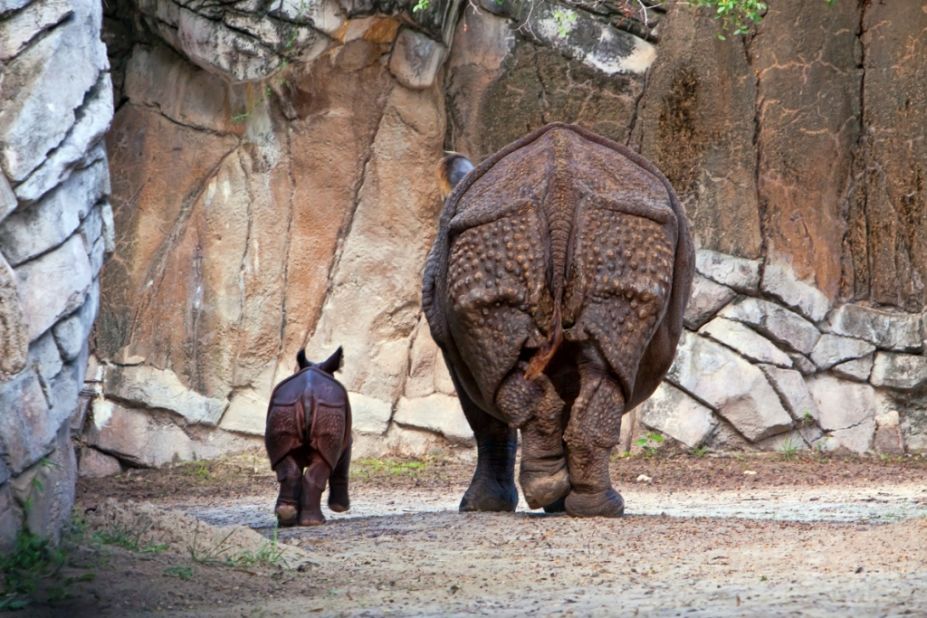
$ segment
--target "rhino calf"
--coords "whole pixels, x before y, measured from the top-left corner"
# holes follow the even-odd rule
[[[318,525],[326,522],[320,506],[321,495],[329,481],[330,485],[328,504],[331,511],[342,512],[349,509],[348,478],[351,448],[351,411],[346,389],[332,375],[342,366],[343,352],[340,347],[331,357],[319,363],[308,362],[303,349],[297,355],[299,370],[276,386],[271,396],[266,421],[265,444],[272,468],[276,473],[280,488],[275,510],[279,526]]]
[[[609,453],[618,440],[622,413],[643,401],[654,391],[673,360],[693,274],[693,249],[684,212],[669,182],[652,164],[623,146],[572,125],[554,123],[529,134],[474,168],[463,156],[454,154],[444,160],[440,174],[445,189],[451,189],[424,273],[423,304],[431,332],[442,351],[478,448],[477,468],[460,510],[497,511],[514,510],[518,499],[513,479],[517,429],[522,432],[521,484],[528,506],[580,516],[620,516],[624,500],[610,485]]]

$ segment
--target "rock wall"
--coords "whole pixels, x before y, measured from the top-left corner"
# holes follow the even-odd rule
[[[431,170],[445,148],[480,159],[529,130],[552,120],[578,122],[640,151],[667,172],[687,207],[698,244],[700,275],[677,362],[655,399],[628,415],[624,443],[654,428],[688,447],[769,449],[815,446],[856,451],[924,451],[927,433],[924,309],[927,304],[927,197],[920,171],[927,159],[924,116],[927,76],[920,62],[927,20],[924,3],[841,2],[829,8],[793,0],[776,2],[754,37],[719,41],[714,20],[683,3],[433,1],[425,12],[411,12],[412,2],[242,0],[223,3],[121,0],[108,6],[107,25],[118,108],[108,142],[117,237],[115,257],[105,266],[94,375],[99,375],[91,423],[84,435],[89,473],[196,458],[259,443],[269,391],[292,370],[300,346],[317,358],[345,345],[344,381],[352,394],[359,454],[444,449],[472,442],[447,373],[421,317],[418,282],[440,206]]]
[[[70,433],[81,426],[83,409],[78,404],[89,353],[88,338],[99,306],[99,274],[104,257],[114,246],[108,166],[102,138],[113,116],[113,97],[106,49],[100,38],[102,16],[100,3],[92,0],[3,0],[0,4],[0,258],[0,551],[8,550],[25,521],[31,532],[54,538],[71,513],[77,469]]]

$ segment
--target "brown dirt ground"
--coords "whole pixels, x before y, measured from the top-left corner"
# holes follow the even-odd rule
[[[515,514],[460,514],[448,506],[427,509],[427,504],[452,505],[458,500],[472,473],[472,463],[448,460],[355,462],[352,478],[355,516],[331,519],[325,526],[283,530],[272,543],[273,529],[236,515],[251,505],[268,521],[277,486],[259,452],[219,461],[184,465],[164,470],[135,470],[114,478],[80,481],[76,514],[88,523],[72,548],[71,565],[54,578],[90,578],[67,585],[68,598],[51,605],[37,600],[24,611],[31,616],[100,616],[173,615],[183,616],[380,615],[689,615],[927,615],[927,462],[927,458],[833,458],[766,456],[616,458],[612,465],[615,484],[625,495],[630,514],[619,520],[585,520],[520,511]],[[801,510],[821,499],[851,514],[845,521],[802,521]],[[204,511],[228,511],[231,521],[246,524],[223,529],[207,522]],[[731,509],[760,503],[763,515],[724,516]],[[673,516],[660,515],[660,505],[669,499],[677,509]],[[400,505],[403,512],[378,512]]]

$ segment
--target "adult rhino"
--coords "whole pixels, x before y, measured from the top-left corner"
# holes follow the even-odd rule
[[[576,126],[555,123],[536,130],[493,155],[476,168],[463,156],[454,154],[444,159],[439,172],[448,195],[424,273],[423,306],[433,337],[441,349],[478,447],[478,466],[459,508],[463,511],[514,511],[518,499],[513,477],[518,428],[522,433],[522,459],[519,481],[529,506],[579,516],[621,516],[624,504],[609,480],[609,452],[618,441],[622,413],[644,401],[655,390],[673,360],[693,275],[693,249],[684,212],[669,182],[652,164],[625,147]]]

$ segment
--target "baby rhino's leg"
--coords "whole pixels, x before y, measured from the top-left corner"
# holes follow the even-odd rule
[[[624,510],[623,498],[612,487],[609,472],[609,460],[612,447],[618,442],[621,417],[624,405],[624,399],[619,386],[609,374],[606,363],[592,346],[584,352],[584,357],[579,366],[580,378],[580,393],[572,406],[571,415],[564,438],[567,447],[570,479],[572,490],[566,499],[565,506],[568,513],[575,516],[600,516],[617,517],[622,515]]]
[[[300,502],[300,496],[301,470],[292,455],[289,455],[279,462],[275,470],[280,487],[279,493],[275,508],[279,527],[286,527],[296,524],[298,515],[298,506]]]
[[[522,455],[519,481],[530,508],[551,507],[570,492],[570,484],[564,452],[562,430],[562,413],[565,405],[548,377],[542,374],[532,380],[525,379],[525,364],[521,363],[506,377],[497,394],[496,402],[499,409],[512,423],[520,426],[522,439]]]
[[[351,455],[351,443],[349,442],[342,454],[336,466],[332,472],[330,479],[328,503],[330,509],[335,512],[343,512],[349,510],[350,504],[348,487],[349,475],[349,470]]]
[[[310,464],[306,469],[302,481],[302,497],[300,505],[299,522],[301,526],[319,525],[325,523],[325,518],[321,511],[321,495],[331,474],[331,467],[318,452],[313,452]]]

